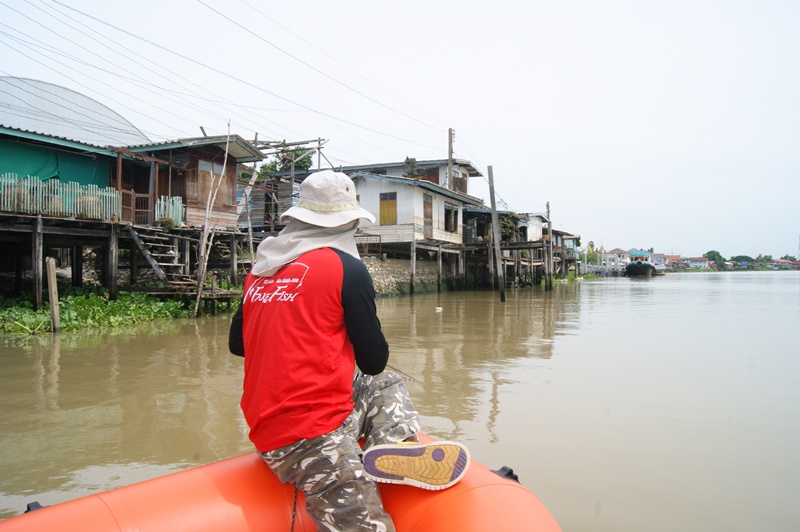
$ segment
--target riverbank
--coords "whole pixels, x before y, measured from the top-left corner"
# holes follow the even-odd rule
[[[59,298],[59,313],[61,328],[64,331],[95,327],[115,327],[159,320],[192,317],[193,309],[186,308],[182,301],[153,298],[142,292],[121,292],[116,300],[109,300],[107,292],[101,287],[72,288]],[[0,334],[30,335],[50,332],[50,307],[48,303],[38,311],[33,310],[30,294],[14,298],[0,297]]]
[[[410,262],[406,260],[375,257],[364,257],[363,260],[371,274],[377,296],[385,297],[410,294]],[[429,293],[438,291],[438,264],[434,261],[426,261],[418,260],[415,264],[414,293]],[[446,290],[455,285],[455,278],[442,272],[442,290]]]
[[[62,331],[66,331],[92,327],[113,327],[158,320],[191,317],[193,309],[187,307],[179,300],[150,297],[144,292],[138,292],[121,290],[117,300],[110,300],[107,291],[95,281],[95,271],[86,271],[84,279],[88,280],[83,287],[75,288],[68,285],[69,277],[59,277],[59,311]],[[50,306],[46,302],[41,310],[33,311],[31,294],[24,294],[18,297],[0,297],[0,334],[13,334],[26,335],[50,332]],[[365,257],[364,261],[372,275],[377,295],[383,298],[410,294],[410,278],[409,261],[371,257]],[[430,261],[417,261],[414,291],[419,294],[437,291],[437,263]],[[442,280],[444,290],[453,283],[453,278]],[[239,304],[232,304],[229,309],[235,310]],[[229,310],[224,306],[217,311]]]

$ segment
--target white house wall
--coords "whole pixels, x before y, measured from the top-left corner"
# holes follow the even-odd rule
[[[543,236],[543,222],[541,218],[533,217],[528,220],[527,240],[532,242],[541,240]]]
[[[357,180],[356,184],[360,205],[376,217],[374,225],[363,219],[360,226],[365,233],[382,235],[382,242],[389,243],[407,242],[424,239],[424,195],[428,193],[433,199],[433,240],[451,243],[462,243],[462,210],[459,203],[452,201],[446,202],[456,207],[458,212],[455,232],[445,231],[445,196],[422,188],[385,180],[363,178]],[[380,193],[395,192],[397,197],[397,226],[380,226]]]

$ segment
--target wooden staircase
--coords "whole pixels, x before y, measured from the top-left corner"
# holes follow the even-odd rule
[[[190,289],[197,287],[197,281],[187,274],[187,266],[179,261],[180,253],[178,247],[178,239],[171,237],[161,229],[129,226],[128,230],[132,238],[160,281],[169,287]]]

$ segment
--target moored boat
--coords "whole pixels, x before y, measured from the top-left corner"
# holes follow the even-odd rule
[[[655,269],[651,263],[647,261],[635,260],[637,261],[632,261],[626,265],[626,276],[631,277],[651,277],[654,273]]]
[[[304,496],[298,492],[295,511],[295,492],[291,486],[280,483],[256,453],[250,453],[113,490],[38,509],[0,522],[0,532],[22,532],[57,530],[61,532],[162,531],[177,532],[281,530],[316,531],[315,523],[306,512]],[[428,491],[408,486],[387,484],[379,484],[385,508],[391,515],[399,532],[464,532],[498,530],[560,531],[560,527],[544,504],[529,490],[516,481],[501,475],[472,460],[464,478],[453,487],[440,491]]]
[[[655,270],[653,263],[651,260],[651,254],[649,251],[633,249],[628,252],[631,261],[626,265],[625,271],[627,277],[650,277],[654,274]]]

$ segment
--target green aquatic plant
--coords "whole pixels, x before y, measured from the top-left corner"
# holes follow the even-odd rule
[[[159,320],[191,317],[193,312],[180,301],[172,299],[159,299],[140,292],[120,292],[117,299],[111,300],[105,291],[98,289],[75,289],[59,298],[59,314],[61,327],[64,331],[95,327],[115,327]],[[48,332],[50,328],[50,307],[46,302],[40,310],[35,311],[31,302],[32,298],[29,294],[14,298],[0,297],[0,334],[32,334]]]

